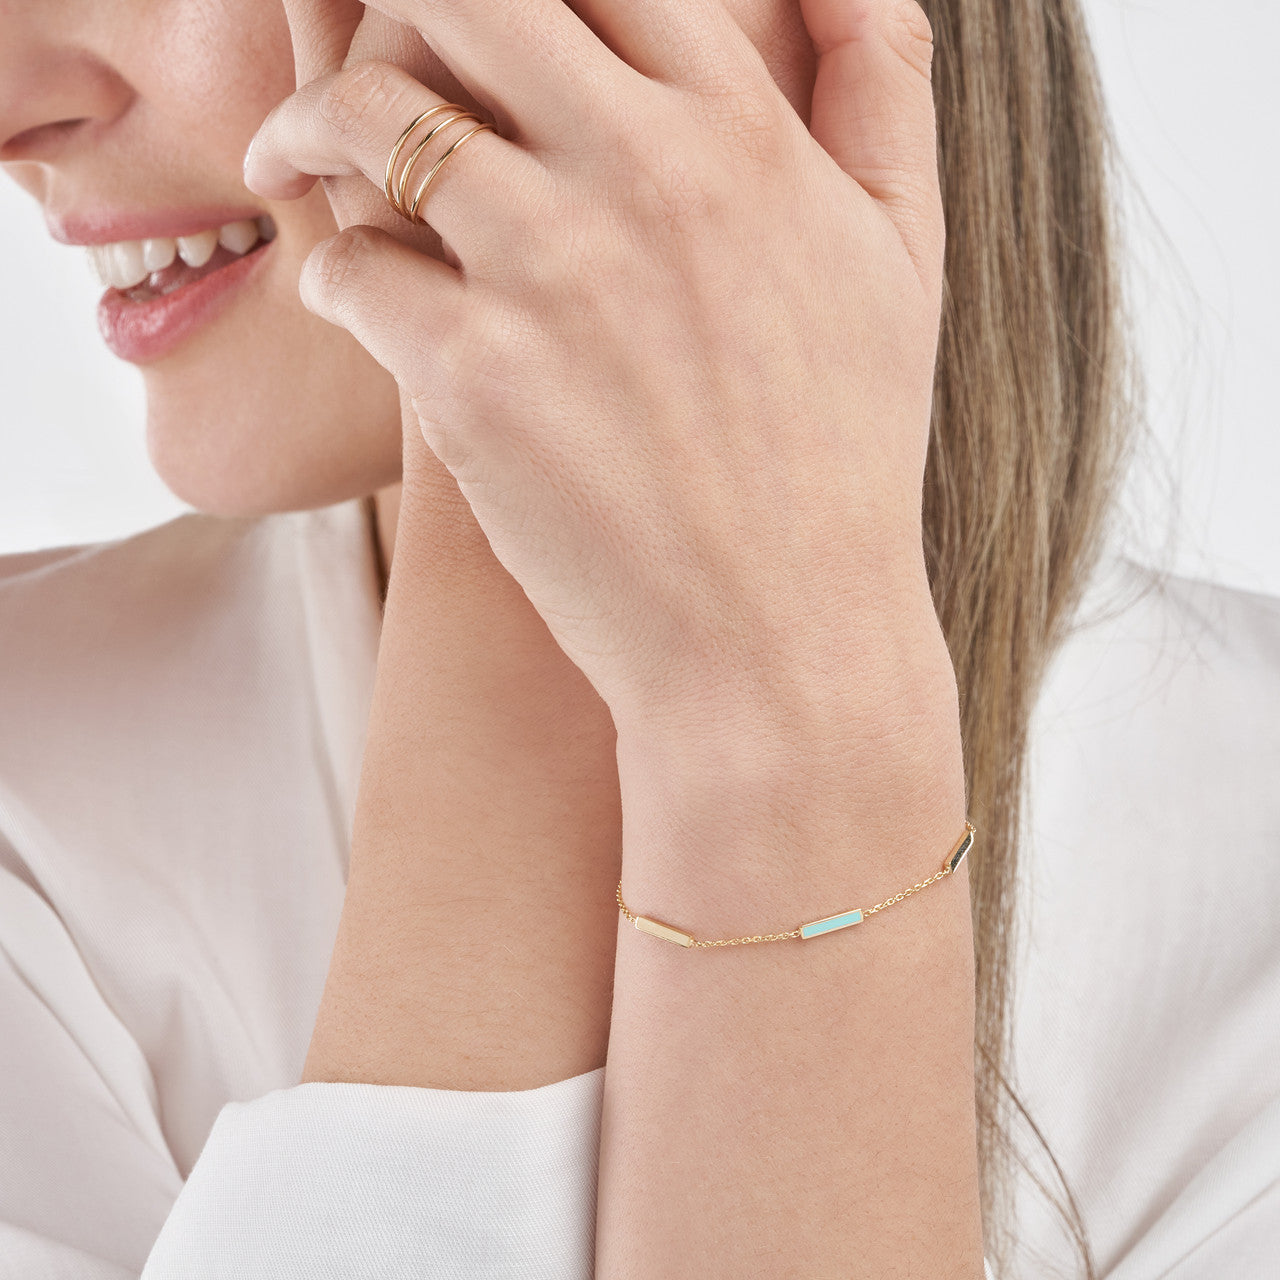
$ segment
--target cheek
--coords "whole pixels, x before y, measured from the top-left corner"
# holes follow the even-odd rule
[[[174,493],[198,509],[223,516],[246,516],[317,507],[367,494],[399,478],[401,457],[398,397],[394,383],[348,335],[332,328],[313,330],[301,322],[292,327],[289,344],[277,344],[264,362],[249,335],[228,335],[217,361],[204,360],[192,369],[168,368],[147,377],[147,446],[153,467]]]
[[[291,40],[281,0],[159,0],[148,37],[147,65],[157,82],[152,86],[154,100],[180,106],[199,154],[232,152],[238,161],[267,112],[295,88]]]

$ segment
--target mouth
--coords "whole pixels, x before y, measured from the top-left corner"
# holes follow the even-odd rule
[[[161,358],[220,310],[237,288],[257,273],[276,235],[273,219],[265,215],[254,219],[243,219],[176,237],[154,237],[89,245],[90,263],[106,289],[98,308],[99,327],[107,344],[116,355],[133,363],[147,363]]]

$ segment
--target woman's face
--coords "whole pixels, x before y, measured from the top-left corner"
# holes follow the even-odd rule
[[[98,309],[103,336],[116,354],[139,365],[146,384],[148,448],[155,468],[176,493],[197,507],[229,515],[315,506],[366,493],[397,479],[400,464],[399,401],[392,380],[349,335],[305,311],[296,292],[300,265],[311,247],[337,229],[321,188],[298,201],[273,204],[250,193],[242,183],[243,152],[267,112],[295,86],[290,36],[277,0],[0,0],[0,157],[9,173],[40,202],[55,239],[90,246],[116,284],[139,284],[126,294],[109,288]]]
[[[306,312],[297,295],[298,269],[312,247],[337,229],[321,187],[296,202],[265,202],[242,185],[242,160],[249,142],[267,112],[295,87],[292,47],[280,0],[0,0],[0,162],[42,204],[51,233],[60,241],[87,246],[109,286],[98,308],[104,338],[117,355],[138,365],[146,381],[148,451],[159,474],[179,496],[200,509],[235,516],[316,506],[367,493],[398,479],[400,464],[399,405],[393,381],[349,335]],[[812,57],[795,0],[734,0],[733,9],[797,109],[804,111],[812,81]],[[432,53],[430,87],[466,108],[477,104]]]

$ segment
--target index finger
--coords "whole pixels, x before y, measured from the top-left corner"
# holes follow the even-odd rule
[[[296,82],[299,87],[342,66],[356,29],[364,13],[364,5],[358,0],[282,0],[292,39],[295,64]]]

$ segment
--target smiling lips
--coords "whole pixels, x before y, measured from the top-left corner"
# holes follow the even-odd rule
[[[89,245],[90,263],[107,289],[98,306],[99,327],[109,348],[119,357],[138,364],[160,359],[218,311],[236,287],[255,274],[276,231],[274,222],[266,215],[253,219],[242,219],[177,237],[155,237]]]

